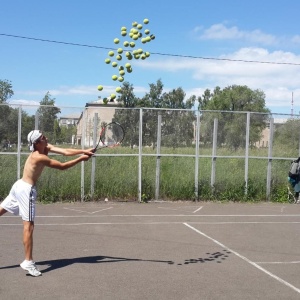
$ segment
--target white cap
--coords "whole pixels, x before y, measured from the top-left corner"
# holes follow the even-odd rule
[[[42,136],[42,132],[41,132],[38,130],[34,130],[32,131],[28,134],[27,139],[29,143],[29,147],[30,151],[34,151],[34,147],[33,144]]]

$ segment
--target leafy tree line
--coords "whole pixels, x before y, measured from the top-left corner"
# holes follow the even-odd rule
[[[7,80],[0,80],[0,116],[1,114],[0,123],[0,148],[6,150],[9,144],[13,144],[17,145],[18,139],[18,128],[19,108],[14,108],[6,104],[9,104],[9,100],[14,94],[11,82]],[[71,141],[72,134],[76,134],[76,129],[72,128],[60,127],[58,123],[57,116],[61,111],[55,105],[55,99],[51,97],[49,91],[40,102],[40,106],[37,112],[39,116],[39,127],[49,138],[52,142],[60,142]],[[22,124],[21,129],[21,142],[25,145],[27,145],[27,134],[35,128],[35,115],[30,116],[27,112],[21,110],[21,120]]]
[[[246,114],[234,113],[241,111],[257,112],[262,114],[251,114],[250,129],[250,143],[253,144],[261,139],[263,129],[267,126],[267,121],[270,111],[265,105],[265,93],[260,90],[251,90],[248,86],[232,85],[223,89],[216,87],[212,92],[208,89],[204,91],[203,95],[198,97],[193,95],[186,100],[186,95],[181,87],[164,92],[164,85],[160,79],[155,83],[149,84],[149,91],[141,99],[135,95],[133,85],[128,82],[123,82],[121,92],[116,100],[120,107],[133,108],[144,108],[143,121],[143,141],[144,145],[155,147],[157,139],[157,120],[160,113],[162,121],[162,146],[173,147],[188,146],[192,144],[194,136],[194,127],[196,116],[192,109],[198,104],[201,124],[200,129],[200,141],[207,145],[212,142],[214,118],[218,118],[218,135],[217,140],[218,144],[235,149],[245,146]],[[58,115],[61,111],[55,104],[55,100],[48,92],[40,102],[40,106],[37,111],[39,118],[39,127],[53,143],[71,142],[71,135],[77,133],[75,128],[60,127],[58,123]],[[0,142],[9,139],[11,143],[17,143],[17,133],[19,109],[7,105],[9,100],[14,94],[11,82],[7,80],[0,80]],[[138,144],[139,132],[139,115],[138,110],[116,110],[114,119],[122,123],[126,130],[126,144],[132,147]],[[22,141],[25,145],[28,132],[34,128],[35,116],[30,116],[22,109]],[[287,143],[285,125],[274,133],[279,137],[275,140]],[[293,134],[297,135],[299,131],[295,130]],[[150,109],[146,108],[157,108],[157,110]],[[291,125],[287,122],[286,126]],[[167,109],[176,109],[171,111]]]
[[[18,138],[18,126],[19,108],[13,108],[7,105],[2,105],[8,103],[8,101],[14,94],[11,82],[7,80],[0,80],[0,116],[1,114],[0,123],[0,139],[1,143],[0,147],[5,148],[9,144],[17,144]],[[30,116],[25,112],[21,110],[22,124],[22,142],[27,143],[26,138],[28,133],[34,126],[34,116]]]
[[[261,114],[251,115],[250,132],[250,144],[253,144],[261,139],[263,130],[267,125],[268,114],[271,112],[265,107],[265,94],[259,90],[252,90],[246,86],[241,86],[235,85],[224,88],[216,87],[214,91],[206,90],[202,96],[198,97],[194,95],[185,100],[186,93],[180,88],[174,89],[168,92],[163,92],[163,84],[161,80],[157,80],[156,84],[149,84],[150,90],[144,97],[138,98],[134,95],[133,86],[127,82],[123,83],[121,94],[117,99],[118,103],[122,106],[129,107],[180,109],[180,111],[162,111],[162,134],[165,138],[162,141],[162,145],[170,147],[188,146],[192,143],[194,136],[194,132],[195,114],[191,111],[183,111],[193,109],[198,102],[198,108],[201,112],[201,120],[200,141],[207,144],[212,142],[213,134],[213,127],[214,119],[218,118],[218,134],[217,141],[218,145],[225,145],[230,148],[236,149],[245,147],[246,119],[246,114],[241,114],[233,113],[243,111],[265,113]],[[154,146],[156,142],[156,135],[157,117],[158,111],[154,110],[145,111],[143,118],[144,144]],[[118,111],[115,117],[129,129],[130,140],[126,142],[131,145],[137,144],[138,138],[138,132],[137,132],[139,117],[138,115],[132,116],[132,112]]]

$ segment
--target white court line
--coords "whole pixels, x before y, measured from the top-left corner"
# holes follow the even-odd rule
[[[249,217],[275,217],[279,218],[286,217],[300,217],[300,214],[274,215],[199,215],[191,214],[193,215],[188,214],[160,215],[151,215],[139,214],[129,215],[131,214],[126,215],[122,214],[116,215],[117,214],[107,215],[91,216],[92,213],[89,213],[88,217],[101,217],[105,216],[112,217],[161,217],[194,217],[198,218],[217,217],[240,217],[244,218]],[[73,216],[63,215],[51,215],[53,216],[45,215],[37,215],[39,216],[35,216],[35,218],[66,218],[75,217],[79,218],[82,217],[86,217],[88,216],[80,215]],[[2,218],[13,218],[17,216],[9,215],[4,215],[0,217]],[[86,211],[81,211],[84,212]]]
[[[186,223],[183,223],[183,224],[196,232],[212,241],[220,246],[233,253],[240,258],[266,274],[283,284],[292,289],[300,294],[300,289],[299,289],[291,284],[272,273],[263,268],[256,263],[243,256],[237,252],[233,250],[216,240],[197,229]]]
[[[300,262],[300,261],[291,261],[289,262],[256,262],[254,263],[261,264],[299,264]]]
[[[65,208],[63,209],[74,211],[81,212],[85,213],[92,214],[103,211],[110,209],[114,208],[112,207],[106,208],[96,211],[91,212],[80,210],[68,208],[63,207]]]
[[[91,222],[69,223],[36,223],[37,226],[70,226],[91,225],[141,225],[170,224],[183,224],[182,221],[174,221],[172,222],[168,221],[146,222],[140,221],[142,222]],[[211,225],[242,224],[300,224],[300,222],[197,222],[189,221],[189,224],[206,225]],[[21,223],[0,223],[0,227],[3,226],[23,226],[23,224]],[[78,216],[74,216],[75,219]],[[84,216],[87,217],[91,217],[89,216]],[[65,216],[62,217],[65,218]]]
[[[194,213],[195,213],[202,209],[204,207],[202,206],[200,207],[193,212]]]

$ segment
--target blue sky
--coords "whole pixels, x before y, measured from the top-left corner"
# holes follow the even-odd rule
[[[65,0],[38,1],[34,0],[2,0],[0,14],[0,80],[11,80],[15,95],[10,99],[10,103],[38,104],[49,90],[57,106],[83,107],[86,103],[108,96],[119,84],[110,78],[116,73],[114,68],[104,62],[108,55],[108,48],[117,48],[113,38],[120,38],[121,42],[125,40],[120,33],[120,29],[123,25],[129,30],[134,20],[141,24],[146,17],[151,22],[142,29],[148,28],[156,37],[154,41],[138,46],[152,54],[147,60],[131,60],[133,72],[125,75],[125,80],[133,84],[135,94],[140,97],[149,91],[149,84],[154,83],[159,79],[163,81],[165,91],[180,87],[186,92],[187,97],[193,94],[201,96],[206,88],[212,90],[217,86],[224,88],[231,85],[246,85],[252,89],[260,89],[266,93],[266,106],[274,113],[290,114],[292,107],[295,114],[300,112],[300,23],[299,18],[300,2],[296,0],[258,1],[223,0],[207,1],[186,0],[179,3],[172,1],[153,0],[149,1]],[[12,37],[7,35],[18,36],[93,46],[87,47]],[[265,63],[250,63],[245,61],[273,62],[273,64]],[[104,86],[102,93],[97,90],[98,84]]]

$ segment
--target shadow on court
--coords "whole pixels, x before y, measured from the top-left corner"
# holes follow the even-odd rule
[[[143,262],[162,263],[171,265],[176,263],[170,260],[169,261],[163,260],[153,260],[139,259],[119,257],[102,256],[94,256],[80,257],[68,259],[64,258],[65,259],[60,259],[40,261],[35,264],[39,267],[42,266],[49,266],[41,271],[43,274],[49,272],[59,269],[68,267],[75,264],[94,264],[107,263],[130,262]],[[177,263],[177,265],[185,265],[197,263],[202,263],[215,262],[220,263],[228,257],[231,252],[225,250],[221,251],[223,252],[207,253],[206,252],[206,256],[201,257],[197,258],[192,258],[184,260],[182,263]],[[9,266],[0,267],[0,270],[18,268],[21,266],[19,265],[13,265]]]
[[[69,259],[58,259],[54,260],[40,261],[35,264],[38,266],[48,266],[48,268],[42,270],[42,274],[49,272],[62,268],[65,268],[72,265],[77,264],[93,264],[106,263],[129,262],[148,262],[159,263],[174,264],[174,261],[152,260],[136,259],[120,257],[98,256],[88,256],[86,257],[80,257]],[[12,266],[0,267],[0,270],[7,269],[19,268],[21,266],[19,265],[10,265]]]

